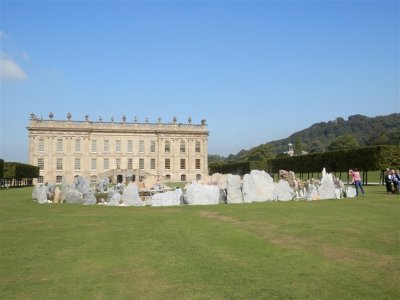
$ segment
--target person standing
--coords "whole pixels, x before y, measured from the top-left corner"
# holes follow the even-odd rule
[[[395,177],[396,176],[398,180],[397,185],[397,192],[400,193],[400,171],[398,168],[395,173]]]
[[[353,169],[355,170],[350,169],[349,171],[349,175],[352,176],[352,182],[354,183],[356,190],[356,194],[358,197],[358,189],[359,187],[362,193],[363,197],[365,197],[365,192],[364,192],[361,179],[360,174],[357,168]]]
[[[386,187],[387,193],[390,194],[392,193],[392,179],[391,172],[389,168],[387,168],[385,174],[385,178],[384,176]]]
[[[392,193],[394,194],[399,192],[398,189],[399,179],[395,171],[396,170],[391,170],[391,174],[393,186],[393,190]]]

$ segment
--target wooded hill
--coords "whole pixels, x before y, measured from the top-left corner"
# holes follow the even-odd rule
[[[247,150],[241,150],[236,155],[232,154],[227,157],[221,157],[217,155],[209,155],[209,163],[222,162],[251,161],[260,161],[276,157],[283,156],[285,151],[287,151],[288,143],[293,143],[295,153],[300,153],[304,151],[311,153],[322,152],[362,146],[383,145],[400,145],[400,114],[395,113],[385,116],[369,117],[361,115],[355,115],[351,116],[346,120],[340,117],[333,121],[316,123],[310,127],[294,133],[287,138],[275,141],[268,142]]]

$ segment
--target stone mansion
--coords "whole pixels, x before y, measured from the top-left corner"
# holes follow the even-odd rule
[[[99,121],[89,121],[87,114],[84,121],[73,121],[69,112],[66,120],[54,120],[51,112],[48,120],[42,120],[31,114],[30,123],[27,128],[29,132],[29,163],[40,167],[40,175],[37,182],[65,182],[72,183],[75,176],[84,176],[95,182],[106,177],[118,182],[129,180],[137,180],[152,175],[161,180],[180,181],[190,181],[201,178],[208,174],[208,132],[206,123],[203,119],[200,124],[193,124],[190,117],[187,124],[178,123],[175,117],[171,123],[162,123],[160,117],[157,123],[149,123],[147,117],[145,123],[138,123],[136,117],[133,123],[126,122],[125,115],[119,123],[112,118],[110,122],[103,122],[100,116]]]

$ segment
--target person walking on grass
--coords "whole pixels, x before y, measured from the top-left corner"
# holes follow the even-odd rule
[[[364,192],[361,179],[360,174],[357,168],[353,169],[355,170],[350,169],[349,171],[349,175],[352,176],[352,183],[354,183],[356,190],[356,194],[358,197],[358,189],[359,187],[362,193],[363,197],[365,197],[365,192]]]
[[[386,169],[384,180],[385,180],[385,181],[387,193],[390,194],[392,193],[392,179],[391,172],[389,168]]]

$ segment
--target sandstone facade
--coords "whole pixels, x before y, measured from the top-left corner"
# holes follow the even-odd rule
[[[40,167],[40,173],[39,182],[65,182],[72,183],[76,176],[89,177],[91,182],[96,182],[106,177],[117,182],[122,182],[129,180],[137,181],[148,176],[156,176],[161,179],[175,181],[189,181],[200,179],[208,174],[208,130],[204,119],[200,124],[185,124],[177,123],[175,117],[172,123],[150,123],[126,122],[126,117],[120,122],[89,121],[88,117],[83,121],[72,121],[72,117],[69,113],[67,120],[53,120],[53,116],[49,114],[50,120],[38,119],[33,113],[28,128],[29,134],[29,163]]]

